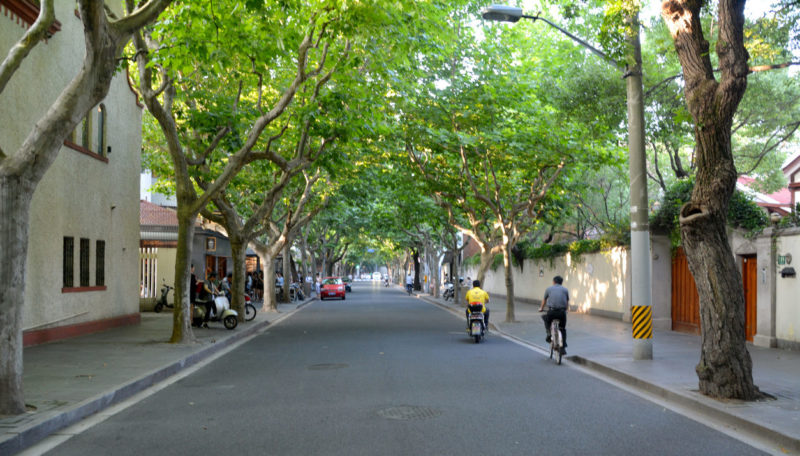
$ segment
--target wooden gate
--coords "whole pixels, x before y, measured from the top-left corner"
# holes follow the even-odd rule
[[[678,248],[672,263],[672,330],[700,334],[699,299],[694,280],[689,270],[686,257],[682,248]],[[742,257],[742,275],[745,299],[745,331],[746,339],[751,342],[756,332],[757,288],[757,259],[754,255]]]
[[[679,247],[674,255],[672,263],[672,329],[676,331],[686,332],[700,334],[699,297],[696,290],[695,282],[689,270],[686,256],[682,247]]]
[[[745,334],[748,341],[752,342],[757,329],[757,318],[756,314],[757,306],[757,257],[754,255],[743,257],[742,270],[743,282],[745,301]]]

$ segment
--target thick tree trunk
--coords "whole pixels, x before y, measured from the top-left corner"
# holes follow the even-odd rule
[[[239,321],[244,321],[244,306],[245,302],[244,297],[246,270],[246,253],[247,243],[237,236],[229,236],[232,254],[233,268],[233,280],[231,284],[231,308],[238,313]]]
[[[419,251],[414,249],[412,256],[413,260],[414,276],[414,284],[413,288],[418,291],[421,289],[420,284],[420,268]]]
[[[193,343],[195,340],[191,326],[190,297],[189,291],[191,274],[191,258],[196,216],[181,214],[180,205],[178,211],[178,239],[176,251],[175,278],[174,277],[176,305],[173,310],[173,329],[169,343]],[[200,265],[201,271],[206,265]]]
[[[712,397],[752,400],[760,395],[752,380],[752,362],[745,346],[743,285],[726,234],[726,216],[729,201],[734,191],[737,176],[731,150],[731,127],[733,117],[747,87],[748,55],[743,44],[744,0],[719,0],[718,38],[717,49],[721,79],[718,83],[713,74],[708,42],[704,37],[699,13],[704,2],[672,0],[662,3],[662,16],[671,32],[684,73],[686,102],[695,124],[697,175],[691,201],[682,207],[680,217],[681,233],[690,269],[695,280],[700,301],[702,344],[700,362],[696,368],[701,392]]]
[[[274,256],[266,256],[264,259],[264,295],[262,311],[269,312],[277,312],[277,299],[275,285],[275,260]]]
[[[504,265],[507,309],[505,322],[515,322],[514,287],[512,264],[510,255],[512,246],[509,244],[505,244],[502,250]]]
[[[480,281],[482,287],[484,286],[486,274],[494,259],[494,255],[491,251],[491,249],[487,250],[482,250],[480,254],[480,261],[479,265],[478,274],[476,280]],[[469,283],[464,286],[471,287],[473,286]]]
[[[25,184],[23,179],[16,176],[0,176],[0,252],[4,253],[0,266],[0,281],[3,285],[0,289],[0,415],[17,415],[25,412],[25,407],[22,382],[23,364],[22,314],[25,292],[25,274],[27,253],[30,207],[34,186]]]

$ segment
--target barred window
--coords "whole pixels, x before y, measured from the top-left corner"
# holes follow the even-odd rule
[[[90,240],[85,238],[80,238],[80,287],[90,287],[90,271],[89,267],[90,263]]]
[[[74,237],[64,237],[63,250],[63,261],[62,265],[63,273],[63,287],[68,288],[72,287],[74,282]]]
[[[96,286],[105,286],[104,256],[105,254],[105,241],[99,239],[96,243],[96,259],[95,263],[96,271]]]

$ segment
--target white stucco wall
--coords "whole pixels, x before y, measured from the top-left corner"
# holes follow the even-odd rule
[[[139,184],[142,110],[136,104],[124,72],[116,76],[105,101],[107,124],[106,144],[112,148],[107,163],[64,146],[34,193],[31,210],[23,328],[27,330],[74,324],[138,313],[138,285],[137,281],[139,222]],[[74,2],[56,2],[56,17],[61,23],[61,31],[47,41],[39,44],[27,58],[0,97],[0,139],[3,150],[12,154],[28,134],[34,124],[49,107],[80,67],[84,52],[82,22],[74,15]],[[63,236],[75,237],[75,287],[79,285],[79,249],[81,237],[90,239],[90,286],[95,286],[95,249],[97,240],[105,240],[105,291],[62,293]],[[4,53],[25,32],[22,26],[0,13],[0,50]]]
[[[581,312],[594,312],[612,316],[623,317],[628,311],[630,298],[626,292],[626,281],[629,259],[628,250],[618,247],[603,252],[582,255],[579,261],[574,261],[570,255],[550,260],[539,261],[525,260],[523,269],[513,268],[515,299],[541,300],[547,287],[551,285],[554,275],[561,275],[564,279],[564,285],[570,292],[572,309]],[[502,267],[495,270],[488,270],[483,286],[490,294],[506,295],[504,272]],[[466,270],[465,275],[474,279],[477,275],[477,267]]]
[[[775,325],[777,339],[794,343],[800,343],[800,294],[800,274],[793,277],[781,277],[780,272],[784,267],[793,267],[796,272],[800,272],[800,235],[782,236],[778,240],[777,254],[781,256],[791,253],[792,259],[791,264],[777,265],[776,288],[776,302]]]

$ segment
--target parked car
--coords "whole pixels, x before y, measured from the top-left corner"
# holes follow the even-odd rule
[[[320,301],[328,298],[340,297],[343,301],[345,298],[345,285],[340,277],[327,277],[322,280],[322,284],[320,296]]]
[[[352,292],[351,284],[353,280],[348,277],[343,277],[342,280],[345,286],[345,291],[349,293],[350,292]]]

